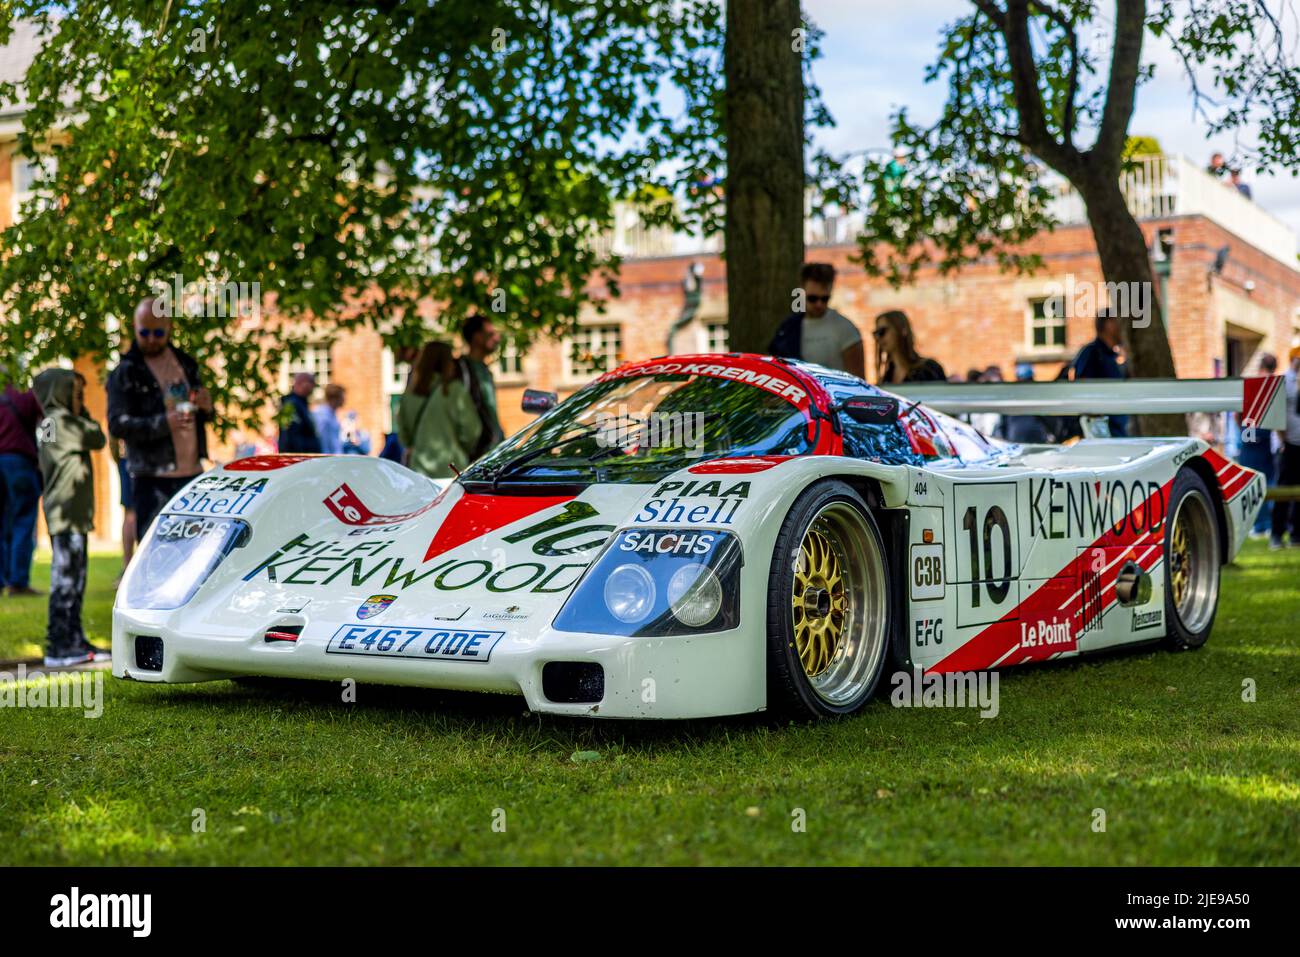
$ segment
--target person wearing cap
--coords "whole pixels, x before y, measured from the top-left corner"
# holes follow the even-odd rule
[[[1292,348],[1289,354],[1289,367],[1285,375],[1286,413],[1286,427],[1279,434],[1284,439],[1277,485],[1284,487],[1300,487],[1300,411],[1297,407],[1298,391],[1298,380],[1300,376],[1300,346]],[[1270,548],[1279,549],[1285,547],[1288,525],[1290,530],[1290,546],[1300,548],[1300,503],[1284,500],[1274,502],[1271,527]]]

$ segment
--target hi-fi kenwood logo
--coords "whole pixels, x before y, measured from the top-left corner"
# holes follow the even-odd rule
[[[69,894],[57,894],[51,898],[50,926],[57,928],[130,928],[134,937],[149,937],[151,929],[151,894],[83,894],[74,886]]]

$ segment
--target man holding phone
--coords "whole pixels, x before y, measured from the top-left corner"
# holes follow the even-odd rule
[[[193,358],[170,343],[171,318],[158,300],[150,296],[139,303],[134,314],[134,342],[108,379],[108,422],[110,434],[125,441],[127,468],[132,478],[135,503],[137,540],[142,540],[153,518],[187,482],[202,471],[202,459],[207,457],[205,427],[212,414],[212,399],[201,381],[198,365]]]

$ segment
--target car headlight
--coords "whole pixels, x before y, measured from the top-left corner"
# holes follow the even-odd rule
[[[231,550],[246,543],[251,533],[247,523],[237,519],[164,514],[159,516],[151,538],[132,561],[125,588],[125,607],[144,610],[169,610],[185,605]]]
[[[722,601],[722,589],[717,575],[705,565],[698,563],[691,563],[676,570],[668,583],[667,599],[673,615],[681,622],[692,627],[702,627],[717,617]]]
[[[627,529],[617,534],[576,585],[553,623],[556,630],[636,636],[666,636],[729,630],[739,625],[739,579],[742,557],[739,541],[728,532],[666,529]]]
[[[654,580],[642,565],[624,564],[614,569],[606,580],[604,587],[604,600],[611,614],[620,621],[627,623],[636,623],[644,620],[649,614],[654,604],[656,591]]]

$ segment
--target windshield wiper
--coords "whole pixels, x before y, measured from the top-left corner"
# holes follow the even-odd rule
[[[593,435],[600,431],[604,426],[594,425],[585,428],[569,436],[559,439],[553,443],[529,451],[507,461],[494,473],[491,484],[493,493],[497,492],[498,484],[506,475],[519,470],[523,466],[544,454],[552,451],[570,443]]]

